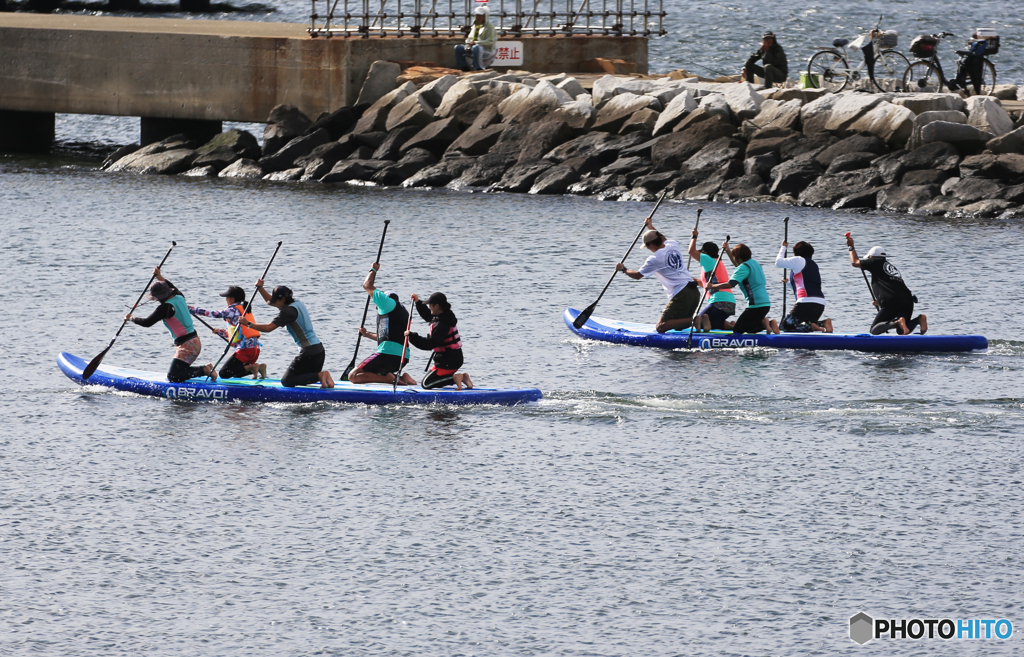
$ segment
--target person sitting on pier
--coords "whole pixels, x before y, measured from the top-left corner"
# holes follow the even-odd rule
[[[715,291],[710,294],[708,305],[699,314],[695,330],[702,331],[732,329],[733,323],[726,320],[735,313],[735,296],[729,291]],[[730,280],[724,264],[718,260],[719,254],[719,246],[713,242],[705,242],[699,251],[695,248],[698,231],[694,228],[689,248],[689,255],[700,263],[701,270],[700,285],[711,292],[707,286]]]
[[[419,349],[432,351],[432,365],[430,371],[421,382],[421,386],[425,389],[439,388],[454,384],[458,391],[462,389],[464,381],[468,390],[474,387],[468,373],[456,372],[464,363],[461,339],[457,326],[457,320],[445,295],[440,292],[433,292],[424,304],[415,293],[411,297],[418,313],[424,321],[431,323],[427,337],[408,330],[405,333],[412,345]]]
[[[303,302],[294,299],[292,290],[282,284],[274,288],[272,293],[265,290],[263,278],[256,281],[257,291],[268,304],[278,309],[279,313],[270,323],[258,324],[244,318],[240,321],[240,325],[266,334],[284,326],[300,349],[299,354],[294,358],[281,378],[281,387],[293,387],[312,384],[318,382],[322,388],[333,388],[335,384],[329,371],[321,369],[325,361],[325,348],[314,332],[309,314]]]
[[[621,262],[616,265],[616,270],[624,272],[630,279],[639,280],[653,275],[659,280],[668,296],[669,301],[663,310],[655,328],[660,333],[689,327],[700,300],[697,284],[686,268],[678,241],[668,239],[653,227],[652,219],[648,217],[646,221],[647,230],[643,236],[644,246],[652,253],[638,270],[630,270]]]
[[[149,317],[140,319],[129,314],[125,315],[125,320],[147,328],[152,326],[158,321],[162,321],[174,339],[175,351],[174,358],[167,374],[168,382],[181,383],[193,378],[209,375],[215,382],[217,376],[212,363],[199,367],[193,367],[192,363],[198,358],[202,349],[200,338],[195,331],[189,311],[183,295],[171,282],[167,281],[157,266],[154,270],[154,275],[157,280],[150,288],[150,298],[159,302],[159,306]]]
[[[769,320],[767,316],[770,310],[770,299],[767,291],[765,274],[759,263],[752,258],[752,252],[746,244],[738,244],[730,250],[728,242],[724,242],[722,247],[729,256],[735,268],[729,281],[721,283],[709,285],[708,290],[723,290],[730,289],[739,285],[747,301],[747,307],[737,319],[732,329],[734,333],[756,333],[762,330],[777,334],[779,330],[776,320]]]
[[[497,38],[495,26],[489,21],[489,8],[485,5],[476,8],[474,12],[474,23],[470,30],[465,43],[455,46],[456,62],[461,71],[475,70],[482,71],[489,67],[495,59]],[[467,59],[467,55],[471,55],[471,62]]]
[[[802,241],[794,244],[793,257],[785,257],[785,251],[788,246],[788,241],[783,241],[775,263],[776,267],[791,270],[788,281],[796,299],[793,309],[782,321],[780,329],[784,332],[796,332],[800,333],[817,332],[833,333],[831,318],[827,318],[823,321],[819,321],[825,309],[825,302],[818,265],[812,259],[814,251],[812,244]]]
[[[245,309],[245,291],[237,286],[230,286],[226,292],[220,294],[225,300],[227,307],[222,310],[207,310],[193,306],[188,306],[189,312],[194,316],[221,318],[231,327],[231,331],[220,328],[212,331],[229,340],[234,352],[219,372],[220,378],[240,378],[250,373],[254,378],[266,378],[266,364],[257,363],[260,352],[259,331],[240,325],[241,320],[255,322],[252,312]]]
[[[761,76],[764,80],[764,86],[768,88],[785,81],[788,76],[788,64],[785,52],[779,44],[773,32],[767,30],[763,35],[761,47],[746,62],[741,74],[741,79],[753,84],[755,75]],[[757,60],[763,60],[763,67],[756,64]]]
[[[371,298],[377,310],[376,332],[371,332],[360,326],[358,331],[361,336],[374,340],[378,343],[376,352],[353,369],[349,375],[349,381],[354,384],[377,383],[395,384],[397,373],[408,361],[411,354],[407,347],[403,353],[404,333],[409,323],[409,313],[399,302],[398,293],[381,291],[375,287],[375,278],[380,267],[380,263],[374,262],[365,279],[362,287]],[[416,381],[405,371],[397,382],[398,385],[416,385]]]
[[[871,286],[874,298],[873,304],[878,308],[878,312],[872,323],[870,331],[873,335],[879,335],[895,328],[899,335],[909,335],[914,328],[919,326],[921,335],[926,334],[928,327],[926,315],[922,314],[915,318],[911,318],[917,299],[906,285],[896,267],[888,261],[884,249],[879,246],[872,247],[864,259],[858,258],[852,237],[846,237],[851,265],[864,271],[871,273]]]

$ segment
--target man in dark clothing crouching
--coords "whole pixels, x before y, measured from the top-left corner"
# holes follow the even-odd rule
[[[788,62],[783,48],[779,45],[773,32],[767,30],[763,35],[761,48],[750,57],[745,64],[741,75],[748,83],[753,83],[755,74],[763,78],[765,87],[770,87],[785,81],[788,76]],[[764,67],[756,65],[759,60],[763,61]]]

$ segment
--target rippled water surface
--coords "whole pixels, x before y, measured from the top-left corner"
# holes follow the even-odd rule
[[[8,157],[0,161],[0,271],[8,314],[2,328],[8,366],[0,388],[0,653],[60,655],[542,655],[833,654],[865,651],[847,638],[848,618],[858,611],[893,618],[1008,618],[1021,627],[1021,453],[1024,347],[1020,332],[1022,246],[1018,224],[850,214],[757,205],[705,205],[702,236],[746,242],[767,263],[781,239],[783,213],[791,215],[791,238],[814,242],[837,328],[863,331],[872,315],[863,279],[847,263],[842,234],[851,229],[864,247],[882,243],[906,277],[936,333],[986,333],[993,345],[986,353],[912,356],[753,350],[681,353],[584,342],[565,329],[560,313],[592,302],[651,206],[562,198],[144,177],[96,172],[91,162]],[[375,252],[383,219],[391,219],[380,282],[404,295],[445,290],[459,315],[469,371],[479,385],[539,386],[546,400],[520,408],[390,408],[180,403],[79,388],[59,373],[53,358],[62,349],[90,357],[104,347],[172,239],[179,243],[164,270],[194,303],[214,307],[227,284],[251,286],[279,239],[285,241],[268,281],[288,284],[308,306],[336,373],[350,360],[364,297],[358,286]],[[164,371],[171,354],[164,329],[128,327],[104,362]],[[639,320],[655,318],[665,297],[654,281],[614,281],[596,314]],[[900,642],[905,654],[1016,654],[1020,638],[1003,642]],[[686,236],[698,206],[666,202],[655,223],[671,236]],[[295,350],[280,331],[264,339],[265,361],[279,374]],[[204,336],[208,355],[221,349]]]

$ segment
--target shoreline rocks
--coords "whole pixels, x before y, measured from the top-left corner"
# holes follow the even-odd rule
[[[932,216],[1024,217],[1024,117],[1009,114],[995,96],[963,98],[955,94],[827,92],[821,90],[767,89],[746,83],[711,83],[692,78],[633,79],[607,75],[594,81],[590,91],[573,76],[487,72],[457,76],[446,70],[405,82],[397,65],[378,61],[363,87],[359,104],[311,119],[286,104],[274,108],[264,131],[263,147],[246,131],[230,130],[201,145],[178,135],[144,147],[123,146],[103,163],[104,170],[147,174],[467,189],[539,194],[576,194],[607,200],[651,200],[666,189],[668,198],[733,202],[770,202],[857,211],[878,210]]]

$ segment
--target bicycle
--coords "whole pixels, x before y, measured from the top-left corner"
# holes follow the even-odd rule
[[[974,86],[969,83],[961,90],[958,85],[953,85],[945,77],[938,56],[938,45],[944,38],[956,36],[948,31],[939,34],[922,35],[915,38],[911,45],[911,52],[917,57],[916,61],[909,65],[903,77],[903,87],[909,91],[932,92],[941,92],[944,87],[956,92],[963,91],[970,96]],[[980,95],[990,95],[995,87],[996,74],[994,65],[988,58],[983,56],[981,69],[982,77]],[[957,63],[957,76],[958,78],[969,54],[969,51],[956,51],[960,57]],[[998,44],[993,52],[998,52]]]
[[[898,75],[912,64],[902,53],[894,49],[898,42],[898,34],[894,31],[882,31],[877,27],[869,33],[870,43],[863,47],[865,58],[856,68],[851,67],[845,47],[851,43],[849,39],[839,38],[833,41],[832,47],[815,53],[808,61],[808,75],[811,80],[817,80],[820,87],[836,92],[843,90],[852,81],[857,82],[863,78],[862,69],[867,65],[867,76],[879,92],[889,92],[876,77],[876,71],[882,71],[885,78],[901,81],[903,76]]]

